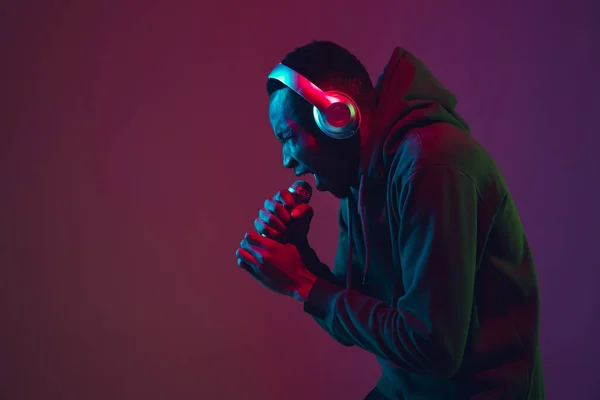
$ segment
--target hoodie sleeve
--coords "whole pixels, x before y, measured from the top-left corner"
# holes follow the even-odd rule
[[[322,321],[325,329],[405,370],[424,375],[452,376],[458,369],[462,361],[470,320],[476,264],[477,205],[478,196],[474,182],[455,167],[443,165],[432,165],[415,170],[406,178],[394,177],[396,209],[399,222],[398,245],[401,265],[394,266],[401,269],[406,293],[394,304],[388,304],[350,289],[341,288],[321,279],[317,280],[307,300],[313,315]]]

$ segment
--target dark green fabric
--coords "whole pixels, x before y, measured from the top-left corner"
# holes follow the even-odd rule
[[[359,205],[357,192],[341,202],[339,247],[332,274],[322,269],[304,307],[334,339],[347,346],[359,346],[377,357],[382,367],[383,375],[377,386],[389,399],[544,399],[538,336],[539,304],[538,283],[530,248],[514,203],[498,168],[487,152],[470,136],[468,126],[455,111],[456,100],[411,53],[397,47],[377,84],[378,104],[373,122],[364,133],[369,137],[362,164],[364,203]],[[348,246],[352,238],[352,263],[348,259]],[[367,256],[371,269],[364,271]],[[320,264],[312,252],[313,265]],[[364,221],[368,231],[364,232],[360,221]],[[345,285],[351,275],[351,288]]]

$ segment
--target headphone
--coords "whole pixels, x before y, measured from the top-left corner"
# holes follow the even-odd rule
[[[276,80],[293,90],[299,95],[313,105],[313,114],[316,124],[325,135],[335,139],[346,139],[352,137],[359,129],[361,120],[360,111],[354,100],[349,96],[344,93],[337,91],[330,91],[324,92],[318,87],[307,79],[289,67],[280,63],[273,69],[268,78]]]

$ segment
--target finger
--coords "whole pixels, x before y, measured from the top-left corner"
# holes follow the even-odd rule
[[[264,286],[268,288],[274,287],[272,283],[270,278],[264,275],[262,267],[258,262],[250,253],[245,250],[240,248],[236,252],[238,259],[238,266],[243,269],[251,275]]]
[[[273,199],[267,199],[264,203],[264,208],[269,211],[276,215],[284,224],[287,224],[291,218],[288,210],[286,210],[282,203]]]
[[[294,285],[294,280],[282,271],[270,265],[263,265],[248,251],[240,247],[236,252],[236,256],[238,257],[238,265],[249,273],[255,279],[265,287],[271,290],[281,293],[289,292],[289,288]]]
[[[264,208],[259,211],[259,218],[268,225],[277,231],[283,231],[286,229],[286,225],[274,214]]]
[[[312,218],[314,214],[314,210],[313,209],[309,204],[303,203],[293,209],[291,213],[292,218],[297,219],[308,219],[308,220],[312,219]]]
[[[275,270],[268,273],[262,269],[257,269],[246,263],[238,259],[238,265],[247,272],[264,287],[275,292],[284,293],[288,292],[287,288],[293,286],[294,282],[288,277]]]
[[[284,205],[285,208],[293,207],[295,203],[295,201],[293,195],[287,190],[282,190],[275,194],[274,199]]]
[[[242,243],[246,242],[249,245],[254,247],[251,248],[260,250],[260,256],[262,257],[267,256],[270,251],[281,245],[280,243],[266,236],[263,236],[257,233],[253,232],[247,232]]]
[[[239,267],[247,272],[252,275],[256,274],[252,266],[246,263],[239,259],[237,261]]]
[[[257,232],[268,237],[272,238],[276,238],[280,233],[266,224],[265,222],[258,218],[254,220],[254,226]]]
[[[243,268],[249,272],[253,274],[257,273],[260,269],[261,264],[254,255],[247,250],[243,248],[238,248],[236,252],[237,261],[239,266]],[[251,271],[248,270],[250,267]]]
[[[244,238],[240,243],[240,247],[245,250],[249,253],[257,260],[260,265],[264,265],[269,262],[270,258],[271,250],[269,249],[265,249],[264,245],[260,244],[266,241],[276,243],[278,243],[264,236],[260,235],[256,233],[250,233],[246,235],[255,235],[251,237],[256,237],[253,242],[251,239]]]
[[[238,266],[246,271],[255,279],[265,287],[269,289],[279,291],[282,286],[289,286],[293,284],[293,281],[287,276],[276,269],[270,268],[270,272],[267,274],[267,269],[260,264],[253,255],[244,249],[239,248],[236,252]]]
[[[259,264],[256,265],[256,266],[244,261],[243,262],[243,258],[238,258],[237,262],[239,267],[250,274],[250,275],[265,287],[270,287],[265,283],[266,278],[263,274]],[[243,252],[243,249],[237,250]],[[243,255],[240,257],[244,257]]]

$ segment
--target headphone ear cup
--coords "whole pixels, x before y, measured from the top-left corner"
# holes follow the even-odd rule
[[[358,130],[360,123],[360,112],[354,101],[344,94],[335,92],[326,92],[330,97],[334,97],[338,100],[334,102],[323,112],[316,108],[318,107],[313,107],[313,115],[316,123],[323,133],[332,138],[337,139],[346,139],[354,135]]]
[[[328,124],[335,127],[343,128],[347,126],[351,123],[352,113],[350,107],[346,104],[341,102],[337,102],[332,104],[326,111],[325,118]]]

